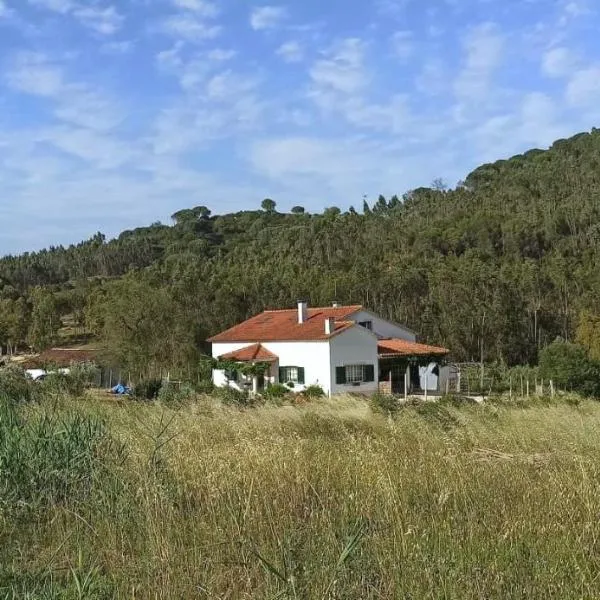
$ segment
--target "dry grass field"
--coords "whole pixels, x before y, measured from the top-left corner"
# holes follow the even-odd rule
[[[0,412],[0,598],[247,599],[420,599],[593,598],[600,596],[600,404],[563,400],[459,406],[435,404],[404,408],[393,417],[372,410],[367,402],[347,397],[315,401],[304,405],[240,409],[222,406],[209,398],[177,408],[88,396],[85,400],[59,399],[15,407],[5,402]]]

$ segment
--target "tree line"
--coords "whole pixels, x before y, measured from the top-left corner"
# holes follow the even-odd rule
[[[514,365],[536,364],[540,350],[558,338],[578,342],[600,355],[600,243],[600,131],[596,130],[557,142],[547,151],[536,150],[477,168],[452,190],[440,182],[390,198],[364,199],[346,209],[333,206],[313,215],[298,204],[289,212],[279,212],[275,199],[265,199],[257,210],[215,216],[205,205],[175,212],[169,225],[159,223],[125,232],[112,241],[99,234],[80,244],[0,259],[0,343],[5,349],[29,345],[39,350],[57,342],[58,329],[65,320],[94,334],[113,361],[132,367],[151,364],[163,368],[192,368],[206,349],[205,338],[265,308],[291,307],[300,296],[315,306],[336,301],[362,304],[387,318],[408,325],[428,341],[449,347],[456,361],[482,361]]]

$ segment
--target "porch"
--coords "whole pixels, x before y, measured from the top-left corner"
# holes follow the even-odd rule
[[[395,339],[379,340],[378,347],[379,369],[379,390],[383,393],[395,395],[433,394],[446,392],[449,387],[451,371],[445,364],[449,349]]]

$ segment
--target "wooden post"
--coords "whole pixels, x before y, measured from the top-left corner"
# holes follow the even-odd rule
[[[550,381],[550,392],[552,397],[554,397],[555,393],[553,382],[552,378]]]
[[[520,377],[521,389],[521,398],[524,397],[524,389],[523,376],[522,373]]]
[[[445,394],[448,395],[449,395],[449,378],[446,379]]]
[[[110,369],[109,372],[109,389],[112,389],[113,385],[112,384],[112,369]]]
[[[541,379],[541,394],[543,397],[544,393],[544,381],[545,380]]]
[[[509,379],[509,398],[512,399],[512,376],[510,376]]]
[[[460,393],[461,391],[461,372],[460,367],[458,367],[456,385],[456,389],[457,393]]]
[[[538,395],[538,386],[537,375],[534,379],[534,394],[537,395]]]
[[[427,366],[425,373],[425,391],[424,389],[425,397],[425,398],[426,403],[428,399],[428,370],[427,372],[428,367]]]
[[[529,381],[527,378],[526,383],[526,393],[528,399],[530,395],[529,390]]]
[[[406,401],[408,398],[408,386],[409,382],[408,371],[408,366],[404,374],[404,397]]]

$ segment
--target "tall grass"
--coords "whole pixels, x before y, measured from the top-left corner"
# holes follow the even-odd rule
[[[600,404],[554,401],[535,404],[470,406],[433,405],[403,408],[392,417],[357,399],[316,400],[306,405],[241,409],[224,407],[207,398],[181,408],[89,398],[86,402],[64,399],[56,409],[41,405],[17,408],[16,420],[32,434],[50,417],[56,434],[59,423],[94,423],[84,456],[70,494],[51,494],[25,518],[5,510],[1,516],[0,596],[42,598],[288,598],[292,599],[501,598],[596,598],[600,564],[597,519],[600,512]]]

